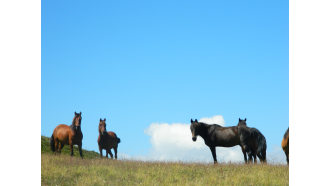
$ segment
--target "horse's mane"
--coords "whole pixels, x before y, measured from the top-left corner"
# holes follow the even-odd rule
[[[72,126],[76,125],[74,124],[76,123],[74,123],[77,117],[78,116],[75,116],[72,121],[71,127]]]
[[[289,134],[289,128],[288,128],[285,133],[284,135],[284,139],[285,137],[286,139]]]
[[[77,115],[73,118],[72,123],[70,126],[71,129],[74,130],[75,130],[75,120],[77,119]]]
[[[218,124],[207,124],[203,122],[199,122],[197,123],[201,124],[205,126],[209,126],[216,125],[220,127],[224,127]]]

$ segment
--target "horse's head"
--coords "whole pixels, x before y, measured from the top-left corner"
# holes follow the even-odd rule
[[[105,117],[103,121],[100,117],[99,128],[99,132],[102,136],[105,132],[106,134],[106,119]]]
[[[191,123],[190,127],[192,135],[192,140],[195,141],[196,141],[198,133],[198,130],[197,130],[200,124],[198,122],[196,118],[194,122],[191,118]]]
[[[237,126],[247,126],[246,122],[246,118],[243,120],[239,118],[239,121]]]
[[[82,117],[81,115],[83,114],[80,112],[81,113],[76,113],[75,111],[75,116],[74,116],[72,124],[75,130],[80,130],[81,125],[81,121]]]

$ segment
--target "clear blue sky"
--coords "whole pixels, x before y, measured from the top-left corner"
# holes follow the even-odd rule
[[[117,133],[121,140],[119,151],[135,156],[145,154],[151,146],[149,138],[143,131],[153,122],[189,123],[190,118],[210,117],[216,115],[222,115],[227,125],[236,125],[239,117],[246,118],[248,125],[258,128],[265,136],[269,147],[280,145],[283,135],[289,124],[289,2],[280,0],[260,1],[139,1],[48,1],[42,0],[42,99],[42,116],[41,135],[51,136],[53,129],[60,123],[70,124],[75,111],[82,113],[83,148],[97,151],[98,124],[100,117],[107,118],[107,128]]]

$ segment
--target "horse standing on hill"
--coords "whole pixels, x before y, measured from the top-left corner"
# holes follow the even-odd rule
[[[254,163],[258,163],[257,162],[256,156],[258,156],[259,160],[264,163],[266,163],[266,152],[267,146],[265,137],[262,134],[258,129],[254,128],[247,127],[246,122],[246,117],[244,121],[239,118],[239,122],[237,126],[238,127],[238,131],[240,138],[240,140],[243,145],[244,150],[245,150],[249,157],[249,162],[251,162],[253,156],[254,162]]]
[[[115,149],[114,150],[115,155],[115,159],[117,159],[117,151],[118,145],[120,142],[120,140],[115,133],[111,131],[107,132],[106,127],[106,119],[102,120],[100,117],[99,128],[99,136],[97,141],[98,143],[100,154],[101,159],[102,157],[102,150],[105,149],[106,151],[106,156],[108,159],[108,155],[109,153],[112,159],[113,157],[113,153],[112,155],[111,148]]]
[[[54,130],[52,135],[50,139],[50,143],[51,149],[54,153],[55,152],[61,153],[61,151],[65,144],[70,145],[71,155],[72,157],[73,155],[73,145],[78,145],[79,152],[81,157],[83,158],[82,149],[82,143],[83,135],[81,131],[81,122],[82,116],[81,118],[82,113],[76,113],[75,111],[75,115],[74,117],[71,125],[70,126],[63,124],[58,125]]]
[[[215,164],[217,163],[216,152],[216,148],[217,146],[224,147],[232,147],[237,145],[241,146],[244,157],[245,162],[247,163],[247,160],[246,153],[240,141],[240,139],[238,133],[238,128],[237,126],[227,127],[223,127],[219,125],[215,124],[210,125],[200,122],[199,123],[197,119],[196,118],[194,122],[191,118],[191,123],[190,127],[192,135],[192,140],[196,142],[197,136],[201,136],[204,140],[205,144],[210,148],[213,158]]]
[[[285,152],[287,164],[289,164],[289,128],[288,128],[285,133],[281,144],[283,151]]]

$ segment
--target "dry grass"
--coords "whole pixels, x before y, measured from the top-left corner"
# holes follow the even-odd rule
[[[132,161],[113,160],[107,159],[82,159],[78,157],[72,157],[65,155],[54,155],[47,153],[42,153],[41,176],[42,185],[282,185],[289,185],[289,168],[285,165],[266,165],[220,164],[216,165],[210,164],[199,164],[150,162]]]

